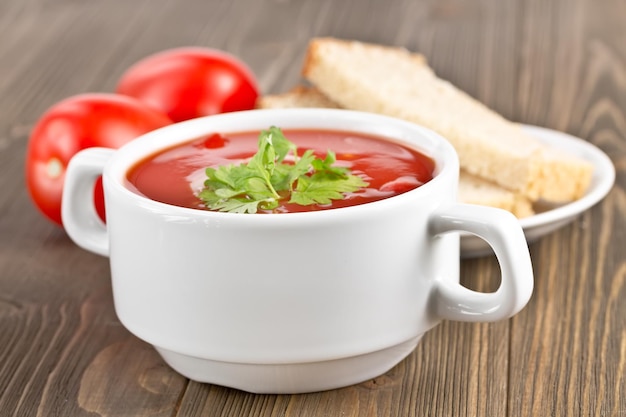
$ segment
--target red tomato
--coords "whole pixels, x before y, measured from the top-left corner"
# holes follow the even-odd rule
[[[218,113],[253,109],[258,95],[258,89],[255,77],[245,64],[233,56],[218,50],[196,47],[187,47],[168,50],[146,57],[129,68],[122,76],[115,92],[134,97],[166,114],[175,122]]]
[[[72,156],[81,150],[90,147],[100,147],[117,148],[142,134],[171,123],[167,116],[130,97],[111,94],[83,94],[66,99],[56,104],[46,111],[35,126],[29,139],[26,157],[26,177],[27,187],[34,203],[45,216],[57,224],[62,225],[61,214],[61,200],[66,168]],[[95,187],[94,201],[100,217],[104,220],[104,205],[101,185],[99,180]]]

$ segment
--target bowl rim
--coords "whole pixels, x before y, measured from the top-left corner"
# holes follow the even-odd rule
[[[330,216],[340,216],[345,212],[381,210],[390,205],[401,204],[404,200],[420,198],[438,188],[453,175],[458,175],[459,169],[458,155],[450,143],[440,135],[420,125],[395,118],[371,113],[340,109],[297,108],[293,109],[258,109],[212,115],[169,125],[144,134],[116,150],[104,168],[103,176],[106,202],[106,189],[121,194],[138,206],[154,212],[185,216],[230,219],[234,216],[247,219],[254,218],[269,221],[280,219],[324,218]],[[310,129],[366,133],[410,147],[431,157],[435,162],[435,171],[430,181],[413,190],[373,202],[332,209],[307,212],[281,213],[259,216],[237,216],[237,214],[177,206],[153,200],[132,189],[126,177],[128,170],[142,160],[162,150],[177,146],[217,131],[227,133],[265,129],[273,124],[285,129]],[[456,199],[456,187],[453,193]]]

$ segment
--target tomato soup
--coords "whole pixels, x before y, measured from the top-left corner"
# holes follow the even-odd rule
[[[343,200],[333,200],[332,204],[303,206],[285,201],[271,213],[305,212],[344,207],[372,202],[410,191],[431,180],[435,165],[431,158],[414,149],[380,137],[351,132],[316,130],[287,130],[283,131],[288,140],[298,145],[298,155],[310,148],[319,158],[324,158],[330,148],[336,155],[336,165],[349,168],[353,174],[362,177],[369,185],[353,193],[347,193]],[[205,168],[245,163],[256,153],[259,132],[241,132],[243,133],[213,134],[162,151],[140,162],[130,169],[127,175],[129,186],[134,191],[151,199],[173,205],[197,209],[208,209],[197,195],[202,189],[206,178]],[[265,214],[270,211],[258,211]]]

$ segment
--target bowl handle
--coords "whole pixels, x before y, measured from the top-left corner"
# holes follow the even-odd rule
[[[479,236],[491,246],[499,262],[501,271],[501,280],[499,288],[495,292],[487,293],[473,291],[450,279],[438,278],[433,295],[436,314],[441,318],[462,321],[495,321],[508,318],[520,311],[527,303],[533,291],[533,274],[530,256],[525,236],[517,218],[507,211],[489,207],[465,204],[456,204],[439,210],[431,217],[429,225],[431,234],[435,236],[441,234],[454,231],[465,231]]]
[[[97,179],[102,175],[105,165],[115,151],[107,148],[89,148],[79,152],[73,156],[67,168],[62,199],[62,217],[63,225],[68,235],[78,246],[103,256],[109,256],[109,242],[107,228],[98,215],[93,202],[93,189]]]

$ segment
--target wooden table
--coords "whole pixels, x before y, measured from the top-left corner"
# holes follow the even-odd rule
[[[100,0],[1,0],[0,13],[0,416],[459,416],[626,416],[626,29],[626,4],[619,0],[358,1],[308,0]],[[536,276],[536,290],[527,308],[509,321],[487,324],[445,322],[428,333],[413,354],[385,375],[354,387],[305,395],[255,395],[226,388],[192,382],[171,371],[150,347],[130,334],[118,321],[113,307],[107,260],[76,247],[62,230],[46,221],[31,204],[24,183],[24,157],[30,130],[43,111],[64,97],[89,91],[112,91],[120,74],[137,59],[161,49],[190,44],[221,48],[237,55],[253,68],[265,93],[283,92],[297,83],[305,46],[311,36],[325,35],[402,46],[424,53],[438,73],[512,120],[567,132],[593,143],[609,154],[617,169],[617,183],[606,199],[569,225],[530,245]],[[498,274],[497,261],[491,256],[461,262],[466,285],[484,290],[494,287]]]

